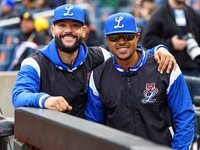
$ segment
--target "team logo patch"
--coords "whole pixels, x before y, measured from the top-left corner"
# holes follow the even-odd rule
[[[66,6],[65,8],[67,11],[68,12],[63,14],[64,16],[68,16],[67,15],[71,16],[74,14],[69,12],[71,11],[69,10],[73,9],[73,6]]]
[[[123,23],[120,27],[120,23],[123,19],[122,15],[121,17],[117,18],[119,17],[115,18],[115,20],[117,23],[116,27],[115,25],[114,27],[115,29],[119,28],[123,28],[124,27]]]
[[[140,101],[143,103],[152,103],[156,102],[156,99],[152,98],[158,93],[158,88],[155,87],[155,83],[147,83],[146,86],[146,88],[143,93],[145,98],[144,98]]]

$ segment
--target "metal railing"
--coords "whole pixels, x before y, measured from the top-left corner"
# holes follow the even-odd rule
[[[19,24],[21,20],[20,17],[16,17],[12,18],[3,20],[0,21],[0,27],[6,26],[10,25]],[[45,11],[36,13],[33,14],[33,18],[35,19],[41,17],[50,17],[54,15],[54,10],[49,10]]]

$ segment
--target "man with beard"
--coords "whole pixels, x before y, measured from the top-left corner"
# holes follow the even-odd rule
[[[191,76],[200,77],[200,60],[195,58],[200,58],[200,47],[199,49],[200,43],[200,14],[191,7],[186,4],[186,0],[167,0],[161,7],[156,10],[147,24],[143,31],[142,38],[142,45],[147,49],[154,46],[158,44],[163,44],[167,46],[179,65],[184,75]],[[200,95],[199,85],[194,83],[188,83],[188,87],[190,91],[191,97],[194,100],[195,95]],[[192,41],[193,38],[193,42],[188,42],[189,37]],[[192,34],[192,38],[190,37]]]
[[[106,50],[100,47],[87,47],[85,43],[81,41],[86,34],[86,27],[84,24],[84,13],[81,8],[71,4],[66,4],[55,9],[54,14],[54,19],[52,27],[51,26],[53,38],[49,45],[40,50],[24,60],[22,63],[19,73],[12,92],[12,100],[14,107],[36,107],[56,110],[80,117],[84,117],[84,110],[86,103],[89,78],[92,70],[104,62],[108,58],[112,55]],[[158,49],[158,54],[154,57],[161,62],[158,69],[162,74],[168,64],[167,71],[169,72],[172,66],[172,60],[176,66],[176,62],[172,55],[162,46],[157,46],[151,50],[151,52]]]

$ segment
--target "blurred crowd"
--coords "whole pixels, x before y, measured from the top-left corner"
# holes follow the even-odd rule
[[[152,13],[166,1],[164,0],[99,0],[33,0],[0,0],[0,65],[0,71],[7,71],[18,70],[20,66],[21,61],[29,55],[36,50],[45,46],[50,42],[52,38],[51,33],[51,27],[53,16],[51,10],[53,10],[58,6],[67,3],[72,3],[77,5],[83,8],[85,13],[85,21],[88,28],[87,35],[84,41],[88,46],[101,46],[107,49],[108,48],[106,42],[104,38],[104,22],[107,17],[111,14],[118,12],[127,12],[131,13],[135,16],[139,31],[141,34],[147,23],[151,17]],[[199,0],[187,0],[187,4],[191,6],[200,13],[200,4]]]

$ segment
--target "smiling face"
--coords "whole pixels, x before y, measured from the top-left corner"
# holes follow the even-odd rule
[[[57,21],[53,27],[52,25],[52,34],[55,39],[56,45],[58,49],[64,52],[69,53],[76,51],[80,46],[82,42],[82,38],[85,37],[86,33],[86,26],[84,26],[79,22],[75,20],[69,19],[62,19],[64,20]]]
[[[139,33],[134,35],[134,39],[133,39],[129,41],[128,41],[123,38],[122,37],[122,33],[119,35],[121,35],[120,39],[117,41],[110,41],[108,37],[109,36],[105,36],[105,38],[108,44],[110,52],[115,56],[117,63],[120,63],[120,61],[129,60],[135,57],[134,56],[133,54],[135,53],[137,46],[137,42],[139,39],[140,35]]]

